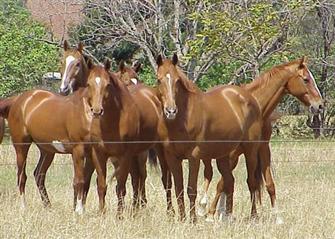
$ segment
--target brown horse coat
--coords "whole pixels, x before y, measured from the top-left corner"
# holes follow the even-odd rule
[[[257,162],[256,154],[258,145],[257,141],[250,143],[245,141],[259,140],[262,123],[262,119],[259,105],[249,92],[237,86],[226,86],[218,87],[205,93],[201,92],[192,82],[187,79],[184,73],[176,66],[178,60],[175,55],[172,60],[163,60],[159,57],[157,61],[158,66],[157,75],[162,104],[166,118],[165,122],[168,128],[167,133],[170,143],[166,146],[165,157],[170,168],[173,173],[180,214],[183,219],[185,212],[183,198],[183,179],[180,159],[189,158],[190,167],[189,174],[188,194],[190,199],[191,217],[195,220],[195,201],[197,190],[197,178],[199,166],[199,158],[204,159],[219,158],[218,164],[220,172],[227,181],[229,186],[229,194],[232,194],[232,188],[233,178],[230,169],[228,160],[223,158],[228,157],[230,153],[241,144],[245,149],[247,161],[249,166],[248,171],[248,184],[253,198],[259,183],[255,177]],[[180,141],[185,143],[174,143],[174,141]],[[255,205],[253,204],[253,213],[255,213]]]
[[[85,142],[90,142],[90,128],[93,117],[89,101],[94,97],[90,94],[89,90],[84,89],[77,91],[75,94],[65,97],[43,90],[34,90],[26,92],[17,97],[15,101],[11,106],[8,117],[8,124],[15,149],[17,157],[18,174],[18,184],[23,205],[25,201],[24,196],[25,184],[27,176],[25,172],[26,160],[29,148],[32,142],[36,143],[41,153],[39,162],[34,172],[35,180],[40,191],[41,197],[46,206],[50,203],[44,184],[45,180],[45,174],[53,159],[55,153],[71,153],[74,164],[74,184],[76,213],[83,213],[83,207],[82,203],[83,197],[84,167],[84,156],[88,146]]]
[[[104,200],[106,189],[106,184],[105,180],[106,174],[106,161],[108,157],[115,157],[119,159],[120,169],[117,174],[117,193],[119,201],[118,208],[118,212],[121,213],[123,209],[123,202],[126,191],[125,184],[129,171],[130,165],[130,161],[134,156],[147,150],[155,144],[153,142],[158,140],[158,129],[161,122],[160,102],[153,89],[140,85],[136,86],[136,90],[131,94],[125,84],[120,81],[113,73],[109,73],[109,64],[106,64],[105,68],[98,66],[93,66],[89,74],[88,83],[93,82],[98,78],[101,83],[100,94],[104,96],[102,100],[93,105],[93,107],[102,108],[105,113],[93,121],[92,128],[92,140],[100,143],[94,145],[94,152],[93,157],[96,167],[98,175],[98,188],[100,203],[100,209],[103,210],[104,206]]]

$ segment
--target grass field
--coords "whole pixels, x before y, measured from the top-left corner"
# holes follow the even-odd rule
[[[160,179],[160,172],[148,167],[147,191],[148,203],[147,207],[134,216],[127,213],[124,220],[116,220],[116,209],[115,181],[109,185],[107,196],[107,213],[102,216],[98,214],[98,203],[94,179],[93,181],[84,216],[78,217],[72,211],[73,194],[72,183],[72,164],[69,156],[57,156],[48,173],[46,185],[53,205],[50,209],[43,208],[34,180],[32,173],[38,158],[38,153],[35,147],[31,148],[28,160],[27,172],[28,178],[26,190],[27,206],[26,210],[21,210],[16,183],[15,153],[12,146],[0,145],[0,238],[81,238],[86,237],[107,238],[335,238],[335,143],[297,143],[287,142],[272,144],[273,164],[274,175],[277,188],[277,200],[280,213],[285,223],[281,225],[276,225],[270,211],[270,203],[266,191],[263,195],[263,205],[258,207],[259,220],[249,220],[250,209],[249,194],[246,182],[246,169],[242,159],[234,173],[236,181],[234,208],[235,221],[208,223],[202,217],[195,226],[187,222],[183,223],[170,219],[166,214],[165,194]],[[129,183],[126,201],[130,206],[132,193]],[[202,167],[199,176],[199,193],[202,188]],[[213,198],[215,186],[213,182],[211,189],[211,198]],[[214,181],[218,180],[218,175],[215,169]],[[187,160],[184,164],[185,172],[187,167]],[[109,176],[114,171],[110,167]]]

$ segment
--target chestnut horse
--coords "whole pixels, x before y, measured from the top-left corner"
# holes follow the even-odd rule
[[[61,86],[59,90],[61,94],[66,95],[77,90],[81,87],[87,87],[88,70],[87,63],[91,60],[83,54],[83,44],[79,42],[77,48],[71,48],[68,43],[64,40],[64,49],[62,69],[63,75]],[[137,207],[140,205],[146,205],[145,185],[146,175],[146,164],[147,156],[145,152],[136,156],[131,161],[131,167],[130,172],[132,181],[134,197],[133,198],[133,205]],[[137,74],[140,69],[141,65],[140,63],[135,64],[132,68],[126,66],[122,60],[119,66],[119,70],[116,74],[117,77],[130,87],[135,84],[141,83]],[[83,203],[85,204],[88,191],[89,191],[91,177],[94,170],[94,166],[91,161],[86,161],[85,168],[85,172],[84,197]],[[113,157],[112,162],[115,168],[115,173],[118,173],[118,160]]]
[[[282,219],[277,217],[277,211],[275,201],[275,189],[272,178],[270,166],[271,155],[269,143],[271,135],[271,125],[269,117],[272,113],[285,94],[290,94],[296,97],[304,104],[309,107],[309,111],[314,114],[320,114],[324,107],[324,102],[311,72],[307,67],[305,58],[276,66],[260,75],[252,82],[243,86],[247,90],[251,92],[261,107],[263,116],[266,120],[263,129],[262,142],[258,153],[262,163],[262,171],[264,179],[266,183],[267,190],[270,196],[272,209],[276,217],[276,223],[282,223]],[[217,193],[209,211],[209,216],[212,218],[215,212],[217,203],[224,187],[224,181],[222,177],[217,186]],[[233,169],[237,162],[238,156],[242,153],[241,149],[237,149],[232,157],[236,163],[231,165]]]
[[[171,150],[170,155],[165,155],[175,179],[176,193],[179,197],[179,208],[183,213],[183,191],[180,161],[176,160],[178,153],[180,158],[200,158],[205,159],[217,158],[218,167],[224,179],[224,196],[226,196],[226,215],[230,215],[232,211],[233,199],[233,185],[234,181],[229,162],[229,154],[235,149],[245,154],[248,173],[248,185],[251,193],[252,205],[251,215],[256,215],[255,192],[260,186],[262,179],[261,164],[263,156],[259,148],[263,124],[262,120],[268,118],[274,108],[269,102],[279,103],[270,99],[277,99],[286,90],[311,108],[313,112],[318,112],[323,106],[323,102],[315,84],[314,79],[305,64],[304,60],[292,62],[283,66],[284,72],[271,71],[271,75],[281,76],[282,81],[275,84],[280,91],[268,91],[264,95],[265,89],[254,91],[254,96],[244,91],[251,91],[256,87],[254,82],[247,90],[234,86],[226,86],[218,87],[205,93],[195,90],[195,86],[185,76],[176,65],[178,60],[175,54],[172,60],[162,60],[161,56],[157,59],[158,69],[157,74],[162,101],[169,131],[170,140],[186,140],[188,143],[180,146],[176,145]],[[183,155],[185,145],[189,146],[190,133],[194,134],[191,139],[196,141],[196,147],[190,147],[189,152],[193,149],[198,157]],[[190,164],[189,191],[192,174],[197,174]],[[223,106],[221,111],[214,107],[218,105]],[[211,104],[207,102],[207,98],[213,97]],[[190,200],[195,200],[195,196],[189,194]],[[180,133],[183,127],[187,134]],[[219,144],[219,140],[227,141]],[[191,201],[191,208],[195,203]],[[249,111],[254,113],[253,118]],[[267,166],[262,168],[267,171]],[[192,188],[195,193],[197,188]],[[243,124],[249,121],[249,125]],[[205,140],[210,141],[204,144]]]
[[[90,133],[91,123],[94,115],[99,115],[103,113],[92,107],[92,101],[95,101],[97,96],[92,93],[97,86],[93,84],[86,89],[83,88],[77,91],[72,95],[66,97],[42,90],[33,90],[25,92],[15,98],[15,101],[10,104],[10,108],[8,116],[8,124],[10,129],[12,141],[16,152],[18,185],[23,207],[25,206],[25,185],[27,177],[25,171],[27,155],[31,144],[35,142],[40,151],[40,157],[39,162],[34,171],[35,179],[43,202],[45,206],[51,205],[45,186],[45,182],[46,172],[53,160],[55,153],[68,154],[72,154],[74,170],[74,179],[73,183],[74,191],[74,205],[75,211],[80,215],[84,210],[82,202],[83,198],[84,172],[84,155],[91,155],[87,142],[90,142]]]
[[[181,160],[185,158],[189,158],[189,167],[188,194],[190,201],[190,208],[191,220],[196,220],[195,203],[197,192],[197,181],[200,159],[207,160],[214,158],[226,158],[217,161],[219,170],[226,182],[225,186],[228,193],[232,193],[233,177],[229,165],[229,153],[240,145],[244,147],[248,166],[248,183],[252,199],[252,213],[256,215],[255,193],[260,187],[260,180],[255,175],[261,174],[256,169],[258,165],[257,154],[262,124],[262,118],[258,103],[248,91],[236,86],[223,86],[204,93],[192,82],[186,76],[177,65],[178,59],[175,54],[171,60],[167,59],[163,60],[161,56],[157,57],[158,71],[157,69],[158,87],[165,117],[169,142],[165,147],[164,154],[167,163],[173,175],[180,216],[184,220],[185,214],[183,191],[183,178]]]
[[[271,162],[271,154],[269,142],[271,137],[272,131],[272,123],[276,120],[277,116],[275,115],[271,115],[270,118],[266,119],[263,124],[261,141],[258,153],[264,155],[261,158],[261,166],[263,178],[271,201],[271,205],[275,214],[277,223],[280,224],[282,220],[277,214],[275,208],[275,201],[276,197],[275,190],[275,186],[270,166]],[[211,160],[206,160],[208,161],[204,161],[205,171],[204,169],[205,177],[205,189],[204,194],[199,203],[200,207],[198,213],[201,216],[207,215],[206,221],[214,222],[214,216],[216,209],[217,204],[220,199],[220,205],[218,209],[219,216],[220,220],[224,219],[225,213],[224,204],[225,206],[225,196],[222,191],[223,190],[224,182],[222,176],[218,183],[217,188],[217,192],[209,210],[208,215],[206,211],[208,196],[207,197],[209,185],[211,181],[213,173],[212,165],[211,164]],[[231,170],[235,169],[237,165],[239,157],[243,152],[237,149],[232,152],[229,157]],[[220,197],[222,193],[224,197]]]
[[[158,133],[159,129],[162,122],[160,101],[156,96],[153,89],[140,85],[135,86],[137,89],[131,94],[126,86],[115,74],[109,72],[110,66],[109,60],[105,62],[105,67],[91,65],[88,80],[88,84],[99,84],[99,89],[95,94],[101,96],[93,104],[93,108],[102,110],[105,113],[97,119],[93,121],[91,133],[93,142],[99,142],[93,145],[93,151],[92,158],[98,175],[97,180],[98,185],[99,205],[100,210],[104,211],[106,188],[106,162],[109,157],[113,157],[118,159],[119,168],[116,174],[117,181],[117,185],[116,189],[118,198],[118,216],[121,216],[124,205],[124,197],[126,193],[125,183],[134,157],[146,151],[153,146],[155,141],[159,140]]]

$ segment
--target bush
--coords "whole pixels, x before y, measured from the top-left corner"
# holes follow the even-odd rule
[[[48,71],[54,71],[58,69],[58,51],[56,47],[39,40],[47,38],[47,33],[45,27],[32,20],[28,11],[19,0],[0,0],[0,54],[1,58],[0,63],[0,97],[4,97],[10,95],[32,88],[41,82],[42,75]]]

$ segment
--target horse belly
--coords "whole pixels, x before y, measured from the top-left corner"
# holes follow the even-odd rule
[[[57,109],[46,106],[45,107],[41,107],[31,114],[27,120],[28,121],[26,127],[29,134],[35,143],[45,150],[50,152],[61,153],[67,153],[72,151],[72,144],[69,144],[70,141],[65,122],[65,118],[64,114],[60,111],[58,113]]]
[[[243,126],[239,121],[234,114],[225,112],[215,112],[215,116],[214,113],[211,118],[213,120],[208,120],[204,130],[204,136],[202,141],[199,146],[201,154],[207,157],[215,158],[227,156],[232,151],[239,145],[241,141],[244,137],[244,133]]]

